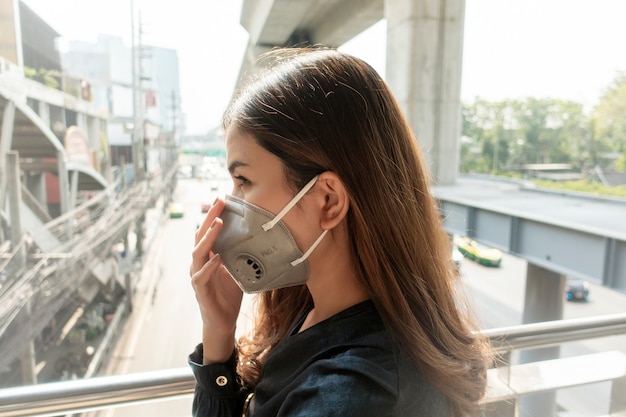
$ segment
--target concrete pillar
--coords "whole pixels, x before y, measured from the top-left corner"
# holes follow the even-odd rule
[[[11,151],[6,154],[7,176],[7,186],[9,197],[9,216],[11,227],[11,241],[13,250],[19,245],[23,235],[21,210],[20,205],[22,200],[21,193],[21,186],[19,162],[19,155],[17,151]],[[17,262],[22,267],[26,267],[26,256],[23,246],[16,254]]]
[[[563,319],[564,295],[566,280],[566,276],[528,262],[523,319],[523,324],[557,320]],[[556,415],[556,391],[526,396],[519,400],[519,417],[552,417]],[[527,363],[558,358],[560,353],[560,346],[526,350],[522,351],[520,355],[520,363]]]
[[[46,189],[45,177],[43,173],[39,172],[32,173],[26,178],[27,184],[26,183],[27,188],[37,201],[42,207],[46,207],[47,196]]]
[[[133,289],[133,285],[131,273],[133,269],[127,267],[128,262],[130,259],[130,265],[132,265],[132,258],[131,251],[129,245],[129,236],[130,229],[127,229],[123,240],[124,248],[123,252],[122,257],[127,258],[123,261],[124,267],[120,267],[121,272],[124,274],[124,278],[125,288],[127,299],[126,298],[128,312],[131,313],[133,309],[133,303],[132,299],[134,290]]]
[[[93,158],[94,168],[99,172],[104,175],[101,165],[101,161],[103,156],[101,139],[100,132],[100,120],[96,117],[91,116],[87,116],[86,119],[87,126],[86,127],[86,133],[89,143],[91,149],[93,153]]]
[[[145,217],[145,211],[137,220],[135,230],[136,238],[135,251],[137,258],[143,262],[144,248],[143,249],[144,243],[144,239]]]
[[[60,211],[61,215],[65,214],[71,209],[70,205],[69,184],[69,176],[68,172],[64,153],[58,150],[57,155],[57,166],[59,186]]]
[[[12,146],[12,142],[15,116],[15,105],[13,101],[8,101],[4,109],[2,116],[2,123],[0,131],[0,209],[5,207],[7,183],[6,162],[6,156]]]
[[[9,22],[3,22],[3,24],[8,26],[3,30],[9,30],[13,29],[14,44],[10,46],[15,48],[14,50],[9,52],[10,56],[4,58],[8,58],[16,64],[22,69],[24,65],[23,53],[22,32],[21,21],[19,9],[19,0],[9,0],[10,7],[6,2],[3,6],[9,6],[9,10],[3,10],[5,17],[12,13],[12,20],[9,16]],[[10,53],[14,51],[14,55]],[[13,27],[10,26],[11,22]]]
[[[74,170],[71,174],[70,182],[69,203],[69,210],[73,210],[76,206],[78,192],[79,174],[78,170]]]
[[[23,232],[22,227],[22,220],[20,207],[21,201],[21,187],[19,161],[19,157],[18,153],[14,151],[9,151],[6,156],[7,168],[7,182],[9,194],[9,213],[11,225],[11,240],[13,249],[20,247],[16,254],[16,261],[20,264],[22,268],[26,268],[26,255],[24,247],[21,242]],[[24,385],[35,384],[37,381],[35,370],[35,352],[33,340],[24,340],[24,349],[21,354],[20,358],[22,374],[22,382]],[[23,326],[27,327],[31,327],[31,313],[30,302],[27,302],[20,313],[20,320]]]
[[[51,125],[50,106],[47,102],[43,101],[39,101],[37,114],[41,119],[44,125],[50,127]]]
[[[36,361],[36,354],[34,340],[31,338],[24,341],[24,348],[20,356],[21,369],[22,373],[22,383],[25,385],[32,385],[37,384]],[[32,312],[31,301],[28,300],[21,311],[19,320],[23,322],[22,326],[30,328],[32,327]],[[28,333],[32,335],[32,331]]]
[[[270,51],[272,48],[268,46],[262,46],[256,45],[249,43],[244,54],[242,63],[234,90],[235,92],[241,88],[250,75],[254,73],[257,69],[257,61],[260,56],[265,53]]]
[[[617,413],[626,413],[626,377],[622,377],[613,381],[612,384],[611,397],[610,401],[609,410],[610,415],[623,415]]]
[[[387,21],[387,36],[386,79],[403,109],[422,149],[426,156],[435,181],[442,186],[456,183],[459,156],[458,145],[461,128],[461,104],[460,99],[465,0],[385,0],[385,17]]]

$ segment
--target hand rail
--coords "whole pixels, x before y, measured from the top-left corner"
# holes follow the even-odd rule
[[[626,334],[626,313],[616,313],[618,314],[605,315],[582,318],[533,323],[514,326],[482,330],[482,334],[489,338],[492,348],[497,352],[553,346],[572,341],[589,339],[619,334]]]
[[[41,416],[54,416],[120,406],[145,401],[152,401],[165,398],[173,398],[193,394],[195,382],[192,372],[189,368],[182,367],[164,370],[59,382],[17,387],[0,390],[0,417]]]
[[[194,389],[195,381],[190,369],[184,367],[165,370],[122,375],[99,377],[88,379],[18,387],[0,390],[0,417],[48,416],[115,407],[140,402],[191,395]],[[585,318],[562,320],[483,330],[482,333],[491,340],[494,350],[499,351],[544,347],[571,341],[602,337],[626,333],[626,313]]]

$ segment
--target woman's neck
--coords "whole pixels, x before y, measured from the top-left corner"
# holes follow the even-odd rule
[[[325,261],[322,266],[316,265],[315,270],[311,270],[311,275],[307,283],[308,287],[313,299],[314,308],[308,314],[299,331],[301,332],[321,322],[350,307],[371,298],[358,281],[347,256],[331,256],[336,259]]]

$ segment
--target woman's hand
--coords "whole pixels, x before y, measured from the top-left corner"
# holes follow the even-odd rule
[[[223,226],[222,220],[218,217],[223,211],[225,204],[223,199],[218,198],[209,210],[203,222],[196,232],[190,272],[192,284],[200,310],[203,324],[203,364],[225,362],[231,356],[234,346],[236,322],[241,305],[243,293],[222,264],[220,256],[213,253],[212,248]]]

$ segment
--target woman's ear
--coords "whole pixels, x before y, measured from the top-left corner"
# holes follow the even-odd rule
[[[330,230],[337,226],[345,217],[348,211],[350,204],[350,199],[346,189],[338,175],[331,171],[327,171],[319,175],[317,182],[318,195],[323,197],[321,217],[320,215],[321,227],[325,230]]]

